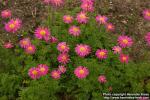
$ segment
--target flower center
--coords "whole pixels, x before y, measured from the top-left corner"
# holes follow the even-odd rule
[[[28,50],[31,51],[34,49],[32,47],[28,47]]]
[[[73,31],[78,32],[78,28],[75,28],[74,26]]]
[[[62,56],[62,60],[66,60],[68,58],[66,56]]]
[[[122,60],[125,61],[127,60],[127,57],[122,57]]]
[[[55,72],[52,74],[56,77],[59,75],[57,74],[59,73]]]
[[[12,30],[15,26],[14,24],[10,24],[9,26]]]
[[[99,18],[100,21],[104,21],[104,18],[102,17]]]
[[[80,51],[83,52],[85,51],[85,48],[84,47],[80,47]]]
[[[105,54],[105,52],[100,52],[99,54],[100,56],[104,56]]]
[[[82,68],[79,72],[80,74],[84,74],[84,70]]]
[[[23,41],[23,44],[26,45],[27,43],[27,41]]]
[[[41,69],[40,67],[40,71],[43,72],[45,71],[45,68],[42,67]]]
[[[86,18],[85,14],[80,14],[80,18],[84,19],[85,18]]]
[[[150,16],[150,12],[147,12],[146,15],[149,16]]]
[[[127,44],[129,42],[127,41],[129,40],[125,39],[124,38],[123,43]]]
[[[66,46],[62,45],[61,44],[61,49],[65,49]]]
[[[39,73],[35,70],[33,70],[32,73],[33,75],[37,75]]]
[[[108,29],[112,29],[112,25],[108,25]]]
[[[66,19],[67,20],[71,20],[71,17],[67,16]]]
[[[40,33],[41,35],[45,35],[46,34],[45,30],[41,30]]]

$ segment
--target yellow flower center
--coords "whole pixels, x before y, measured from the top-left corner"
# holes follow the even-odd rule
[[[71,17],[67,16],[66,19],[67,20],[71,20]]]
[[[45,71],[45,68],[42,67],[41,69],[40,67],[40,71],[43,72]]]
[[[39,73],[35,70],[33,70],[32,73],[33,75],[37,75]]]
[[[100,21],[104,21],[104,18],[100,17],[99,19]]]
[[[65,49],[66,46],[62,45],[61,44],[61,49]]]
[[[32,47],[28,47],[28,50],[31,51],[34,49]]]
[[[54,75],[53,76],[57,77],[58,75],[58,73],[56,72],[52,74]]]
[[[84,70],[82,68],[79,72],[80,74],[84,74]]]
[[[40,33],[41,35],[45,35],[46,34],[45,30],[41,30]]]
[[[9,26],[12,30],[15,26],[14,24],[10,24]]]
[[[68,58],[66,56],[62,56],[62,60],[66,60]]]
[[[100,52],[99,54],[100,56],[104,56],[105,54],[105,52]]]
[[[127,57],[122,57],[122,60],[125,61],[127,60]]]
[[[129,40],[125,39],[124,38],[123,43],[127,44],[129,42],[127,41]]]
[[[150,12],[147,12],[146,15],[149,16],[150,16]]]
[[[85,18],[86,18],[85,14],[80,14],[80,18],[84,19]]]
[[[75,27],[74,26],[73,31],[78,32],[78,28]]]
[[[108,29],[112,29],[112,25],[108,25]]]
[[[23,41],[23,44],[26,45],[27,43],[27,41]]]
[[[83,52],[85,51],[85,48],[84,47],[80,47],[80,51]]]

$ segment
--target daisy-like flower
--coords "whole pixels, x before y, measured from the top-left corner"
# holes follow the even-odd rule
[[[60,71],[60,73],[65,73],[66,71],[66,67],[62,65],[60,66],[58,66],[58,71]]]
[[[7,23],[5,25],[5,30],[8,32],[14,33],[20,29],[21,27],[21,23],[22,23],[20,19],[12,19]]]
[[[57,50],[63,53],[65,53],[69,52],[69,48],[70,49],[66,42],[60,42],[57,46]]]
[[[149,46],[150,44],[150,32],[148,32],[145,36],[145,40]]]
[[[64,23],[65,23],[69,24],[73,22],[73,17],[69,15],[64,15],[63,18]]]
[[[76,48],[75,46],[75,51],[77,54],[78,55],[81,57],[84,57],[88,55],[88,53],[89,55],[91,51],[91,47],[89,45],[83,44],[77,44]]]
[[[75,36],[79,36],[81,32],[79,27],[75,26],[71,26],[69,29],[69,34]]]
[[[50,38],[51,33],[50,32],[48,29],[48,28],[43,27],[39,27],[35,30],[34,34],[35,32],[35,37],[39,39],[45,39],[43,40],[48,41]]]
[[[88,21],[88,16],[87,18],[86,13],[82,12],[80,12],[79,14],[78,12],[76,19],[78,22],[79,23],[81,23],[86,24]]]
[[[120,54],[122,52],[122,48],[119,46],[115,46],[111,49],[114,51],[114,54],[118,54],[116,53]]]
[[[61,75],[61,74],[58,70],[54,70],[50,73],[52,78],[55,79],[60,79]]]
[[[14,45],[10,42],[5,42],[3,46],[4,48],[9,49],[14,47]]]
[[[30,45],[31,45],[30,39],[29,38],[25,38],[21,40],[20,39],[19,45],[20,43],[21,48],[25,48]]]
[[[119,56],[120,62],[124,63],[128,63],[129,57],[129,56],[124,54],[120,54],[120,58]]]
[[[105,26],[108,31],[114,31],[115,30],[115,26],[111,23],[106,23]]]
[[[40,75],[40,76],[44,76],[47,75],[49,68],[46,64],[40,64],[36,67],[39,69]]]
[[[56,37],[52,36],[51,35],[50,42],[53,43],[57,43],[58,41],[58,39]]]
[[[10,18],[12,14],[11,15],[11,10],[8,9],[6,10],[1,11],[1,17],[4,18]]]
[[[38,68],[33,67],[29,69],[28,74],[30,77],[30,78],[35,79],[39,79],[40,77],[40,73]]]
[[[106,24],[108,20],[109,19],[105,16],[99,15],[96,16],[96,21],[100,24]]]
[[[89,73],[89,71],[86,67],[82,66],[78,66],[74,71],[74,73],[76,76],[77,77],[80,79],[86,78]]]
[[[123,48],[130,47],[132,46],[133,42],[132,38],[131,38],[127,36],[121,35],[120,37],[119,35],[117,42],[118,40],[118,45]]]
[[[36,50],[36,47],[34,45],[30,45],[25,48],[25,52],[28,54],[34,54]]]
[[[150,22],[150,9],[146,9],[143,11],[143,15],[144,19],[149,20]]]
[[[103,84],[107,82],[107,80],[105,76],[104,75],[100,75],[98,78],[98,81]]]
[[[108,54],[108,51],[105,49],[98,49],[95,54],[96,55],[98,59],[103,60],[101,59],[106,59]]]
[[[57,59],[59,63],[63,64],[67,64],[68,63],[70,59],[69,60],[69,55],[66,53],[62,53],[58,55]]]
[[[82,10],[86,12],[93,12],[94,11],[94,7],[93,2],[82,2],[81,7]]]

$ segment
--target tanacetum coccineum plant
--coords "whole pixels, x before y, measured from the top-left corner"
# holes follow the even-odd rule
[[[8,59],[7,63],[9,63],[13,65],[12,71],[6,70],[10,73],[0,75],[0,97],[11,99],[30,100],[60,100],[66,98],[69,100],[103,100],[102,93],[121,92],[125,93],[132,92],[145,92],[142,86],[143,84],[141,81],[143,77],[148,76],[150,73],[145,71],[150,69],[144,66],[149,66],[149,64],[144,63],[140,63],[136,64],[132,59],[130,52],[132,48],[136,42],[136,39],[128,34],[115,33],[117,28],[114,23],[109,20],[109,16],[96,12],[95,6],[96,0],[80,0],[80,7],[77,9],[73,9],[66,12],[61,11],[63,6],[65,9],[65,4],[67,0],[40,0],[42,5],[54,8],[57,8],[55,13],[53,13],[55,16],[55,22],[52,24],[50,23],[54,21],[53,17],[44,20],[38,25],[30,32],[26,34],[21,31],[23,35],[16,43],[8,42],[4,42],[3,45],[2,51],[0,51],[1,54],[5,53],[12,58],[11,60],[4,56],[3,59]],[[23,27],[23,23],[25,23],[18,18],[14,19],[8,19],[3,26],[5,31],[9,33],[9,34],[16,33]],[[149,47],[150,42],[150,35],[148,32],[144,38]],[[146,21],[148,21],[148,10],[143,10],[143,16]],[[2,18],[9,18],[14,17],[13,14],[3,14]],[[49,10],[42,13],[47,13],[51,14],[53,12]],[[140,77],[140,73],[144,73],[144,75]],[[6,64],[2,60],[2,64],[5,65]],[[139,67],[143,67],[140,71]],[[139,73],[137,76],[137,71]]]

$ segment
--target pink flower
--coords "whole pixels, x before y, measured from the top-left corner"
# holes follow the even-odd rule
[[[58,41],[58,39],[56,37],[52,36],[51,35],[50,42],[53,43],[57,43]]]
[[[86,24],[88,21],[88,16],[87,18],[86,13],[82,12],[78,13],[76,18],[78,22],[78,23],[82,23]]]
[[[83,44],[77,44],[76,48],[75,46],[75,51],[77,54],[78,55],[81,57],[84,57],[88,55],[88,53],[89,55],[91,51],[91,47],[87,45]]]
[[[89,71],[86,67],[82,66],[78,66],[74,71],[74,73],[76,76],[77,77],[80,79],[86,78],[89,73]]]
[[[115,46],[111,49],[114,51],[114,54],[118,54],[116,53],[120,54],[122,52],[122,48],[119,46]]]
[[[50,3],[51,0],[43,0],[43,3],[47,4],[51,4]]]
[[[67,42],[60,42],[57,46],[57,50],[63,53],[68,53],[70,48],[69,47],[66,43]]]
[[[149,32],[145,35],[145,39],[148,45],[150,46],[150,32]]]
[[[120,58],[119,56],[120,62],[124,63],[128,63],[129,57],[129,56],[124,54],[120,54]]]
[[[11,10],[8,9],[6,10],[1,11],[1,17],[4,18],[10,18],[11,16]]]
[[[107,57],[108,51],[105,49],[98,49],[95,54],[96,55],[98,59],[103,60],[101,59],[106,59]]]
[[[150,9],[146,9],[143,11],[143,15],[144,19],[149,20],[150,22]]]
[[[21,40],[20,39],[19,45],[20,43],[21,48],[25,48],[30,45],[31,45],[30,39],[29,38],[25,38]]]
[[[79,36],[81,32],[79,27],[75,26],[71,26],[69,29],[69,34],[75,36]]]
[[[59,54],[57,58],[58,62],[63,64],[67,64],[68,63],[70,59],[69,60],[69,55],[66,53],[61,53],[63,54]]]
[[[107,82],[106,77],[103,75],[101,75],[98,77],[98,81],[103,84]]]
[[[34,33],[36,38],[41,39],[39,40],[44,39],[46,41],[48,41],[50,37],[51,33],[49,32],[48,28],[40,27],[38,27],[35,31]]]
[[[20,19],[12,19],[7,23],[5,25],[5,29],[7,32],[11,32],[14,33],[20,29],[21,27],[21,23],[22,23]]]
[[[105,16],[99,15],[96,16],[96,21],[100,24],[106,24],[108,20],[109,19]]]
[[[108,31],[114,31],[115,30],[115,26],[111,23],[106,23],[105,26]]]
[[[4,48],[9,49],[14,47],[14,45],[10,42],[5,42],[3,46]]]
[[[60,76],[61,73],[57,70],[53,70],[51,73],[51,77],[54,79],[60,79],[61,75]]]
[[[64,23],[65,23],[69,24],[73,22],[73,17],[69,15],[64,15],[63,18]]]
[[[127,36],[122,35],[120,36],[119,36],[117,41],[118,41],[119,46],[123,48],[130,47],[132,46],[133,42],[132,38],[131,38]]]
[[[39,79],[40,77],[40,73],[38,68],[33,67],[29,69],[28,74],[32,79]]]
[[[66,71],[66,67],[61,65],[62,66],[58,66],[58,71],[60,71],[60,73],[65,73]]]
[[[44,76],[47,75],[49,68],[46,64],[40,64],[36,67],[39,69],[40,75],[40,76]]]
[[[64,0],[51,0],[51,4],[56,7],[60,6],[64,4]]]
[[[82,2],[81,7],[82,10],[86,12],[93,12],[94,11],[94,7],[93,2]]]
[[[30,45],[25,48],[25,52],[28,54],[34,54],[36,50],[36,47],[34,45]]]

